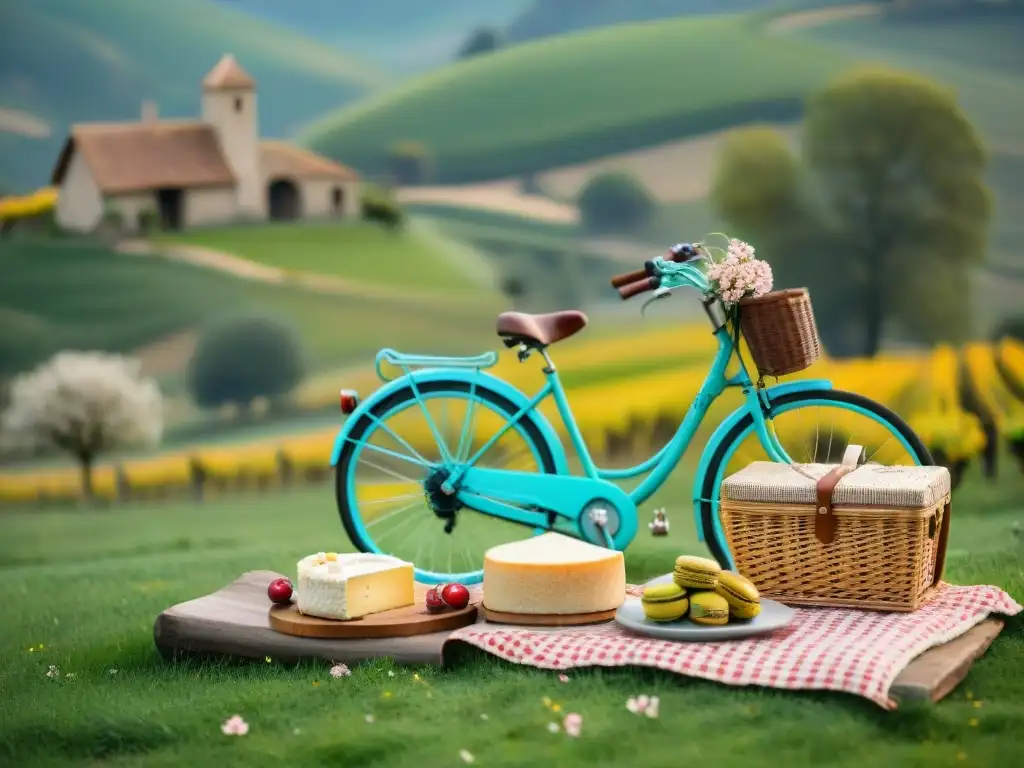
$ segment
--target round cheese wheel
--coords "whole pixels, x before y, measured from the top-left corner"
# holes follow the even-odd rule
[[[485,553],[483,586],[485,607],[495,612],[528,614],[583,614],[617,609],[624,602],[626,582],[623,554],[557,533],[546,533],[532,538],[493,547]]]

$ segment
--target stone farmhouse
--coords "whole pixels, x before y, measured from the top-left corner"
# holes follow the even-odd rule
[[[203,79],[200,120],[158,120],[154,104],[144,102],[140,122],[74,124],[62,149],[52,175],[52,183],[59,191],[55,217],[62,228],[80,232],[92,231],[113,211],[126,231],[137,230],[148,219],[163,229],[174,230],[246,220],[280,220],[360,216],[359,178],[353,170],[317,154],[282,141],[260,140],[258,131],[256,83],[228,53]]]

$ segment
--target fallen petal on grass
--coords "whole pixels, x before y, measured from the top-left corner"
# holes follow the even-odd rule
[[[221,728],[222,732],[226,735],[236,735],[240,736],[248,734],[249,729],[249,725],[241,716],[236,714],[231,717],[222,723]]]
[[[563,727],[567,735],[573,737],[577,737],[580,735],[582,727],[583,719],[581,715],[577,713],[570,713],[565,716],[563,723]]]
[[[467,750],[464,749],[460,750],[459,755],[463,762],[469,764],[473,763],[475,760],[475,756]]]

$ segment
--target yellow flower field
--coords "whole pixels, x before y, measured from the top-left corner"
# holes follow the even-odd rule
[[[0,220],[8,220],[33,216],[52,210],[56,204],[58,193],[55,188],[49,187],[38,190],[30,195],[18,196],[11,196],[0,198]]]
[[[1014,400],[998,375],[994,356],[997,351],[1004,366],[1024,374],[1024,347],[1003,341],[997,350],[986,344],[970,344],[960,352],[944,345],[929,353],[886,354],[873,359],[821,360],[794,378],[829,378],[836,388],[856,392],[887,405],[904,415],[932,448],[942,448],[950,459],[973,457],[985,444],[976,418],[962,409],[958,400],[958,355],[962,352],[971,375],[988,402],[997,405],[1006,428],[1020,424],[1022,404]],[[607,450],[610,437],[641,426],[648,432],[656,420],[677,421],[685,412],[703,380],[714,349],[714,341],[702,325],[702,330],[682,328],[660,330],[642,336],[591,342],[568,349],[556,359],[567,370],[606,364],[627,357],[631,361],[668,355],[693,359],[695,348],[707,361],[619,377],[569,389],[570,402],[589,445],[598,455]],[[115,499],[121,486],[140,491],[185,492],[194,481],[196,469],[217,488],[279,482],[286,467],[298,477],[326,471],[337,430],[333,427],[313,432],[256,441],[245,445],[190,448],[151,458],[125,461],[118,469],[107,465],[96,470],[94,484],[98,496]],[[79,496],[81,480],[76,468],[0,475],[0,503],[28,502],[39,499],[69,499]],[[506,354],[493,372],[532,394],[543,381],[534,360],[520,366],[513,354]],[[434,444],[433,437],[414,408],[404,420],[417,431],[403,430],[400,421],[393,424],[409,442],[427,451]],[[344,384],[359,389],[364,398],[370,396],[378,381],[361,374]],[[715,407],[709,417],[716,423],[738,402],[734,394]],[[550,401],[543,409],[556,428],[562,426]],[[480,430],[496,429],[500,423],[496,417],[482,421],[478,418]],[[333,388],[325,405],[337,402],[337,388]],[[306,404],[313,399],[307,389]]]

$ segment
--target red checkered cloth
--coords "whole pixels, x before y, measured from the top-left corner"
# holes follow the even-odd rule
[[[790,625],[767,635],[725,642],[688,643],[651,638],[636,634],[613,622],[597,625],[546,629],[517,627],[482,622],[454,631],[445,643],[464,642],[514,663],[559,670],[591,666],[646,666],[732,685],[756,685],[776,688],[842,691],[862,696],[889,710],[897,706],[887,693],[899,673],[920,653],[962,635],[990,614],[1015,615],[1023,608],[1001,589],[991,586],[947,586],[931,601],[914,613],[892,613],[846,609],[798,608]],[[636,596],[638,587],[629,587],[627,592]]]

